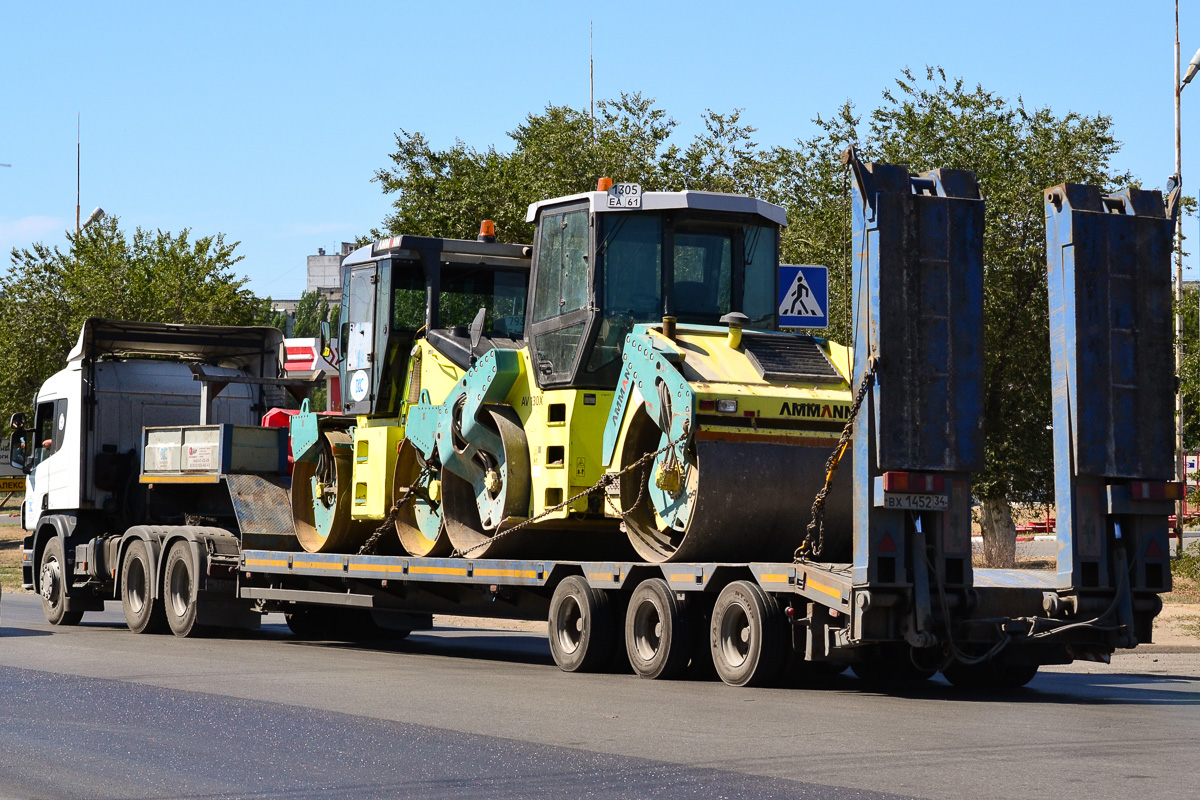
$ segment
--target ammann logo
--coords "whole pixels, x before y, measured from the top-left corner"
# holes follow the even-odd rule
[[[850,413],[851,405],[791,402],[793,403],[783,402],[778,415],[815,419],[820,419],[824,418],[838,420],[848,419]]]

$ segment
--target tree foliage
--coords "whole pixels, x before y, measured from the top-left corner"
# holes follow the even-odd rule
[[[65,357],[78,338],[84,321],[92,316],[147,321],[235,325],[262,324],[269,318],[269,301],[256,298],[232,269],[242,257],[234,254],[237,243],[226,243],[222,234],[191,239],[188,228],[176,233],[136,229],[130,237],[120,229],[118,218],[109,217],[85,229],[78,237],[68,231],[66,250],[37,242],[29,248],[12,250],[10,268],[0,279],[0,407],[5,415],[27,407],[43,380],[63,367]]]
[[[319,336],[321,322],[330,322],[330,307],[324,295],[317,291],[305,291],[298,302],[294,317],[292,336],[299,338],[310,338]]]

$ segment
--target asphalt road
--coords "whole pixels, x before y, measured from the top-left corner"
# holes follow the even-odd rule
[[[5,593],[0,648],[0,797],[331,797],[876,798],[888,796],[943,798],[1181,798],[1194,796],[1200,777],[1200,653],[1154,649],[1116,658],[1111,666],[1091,665],[1040,674],[1027,690],[997,695],[962,694],[938,679],[913,690],[888,695],[865,691],[848,675],[805,688],[746,690],[704,681],[651,682],[628,675],[566,675],[553,666],[544,637],[529,633],[455,629],[415,635],[405,642],[373,647],[297,642],[273,616],[262,632],[229,639],[180,640],[170,636],[134,636],[125,629],[118,609],[88,616],[79,628],[52,628],[44,623],[35,595]]]

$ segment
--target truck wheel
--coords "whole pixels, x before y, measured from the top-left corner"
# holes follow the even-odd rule
[[[638,675],[645,678],[674,678],[687,666],[691,653],[691,627],[686,601],[680,601],[664,579],[654,577],[639,584],[632,593],[625,618],[624,641],[630,664]]]
[[[1008,664],[993,659],[979,664],[963,664],[956,661],[942,669],[943,676],[954,686],[963,689],[1015,689],[1027,685],[1035,676],[1038,670],[1038,665]]]
[[[786,656],[785,623],[776,601],[755,584],[747,581],[735,581],[722,590],[715,603],[709,627],[710,635],[709,639],[714,665],[718,674],[725,683],[735,686],[762,686],[774,680],[781,670]]]
[[[122,608],[129,629],[135,634],[163,632],[166,628],[166,618],[161,597],[155,598],[152,589],[155,572],[146,543],[136,539],[129,545],[122,563],[120,584]]]
[[[581,576],[570,576],[562,581],[552,595],[549,612],[549,640],[551,652],[555,662],[564,672],[591,672],[601,670],[612,657],[615,621],[610,600],[606,592],[591,588]]]
[[[290,630],[300,640],[323,640],[336,638],[333,634],[334,628],[332,616],[326,608],[321,607],[313,608],[299,607],[289,612],[285,612],[285,620]]]
[[[911,656],[912,648],[905,643],[893,646],[882,646],[875,658],[852,664],[852,670],[859,679],[869,684],[882,686],[918,683],[929,679],[936,673],[936,669],[916,666]]]
[[[164,571],[164,582],[162,596],[168,624],[175,635],[182,637],[196,636],[205,632],[204,627],[196,624],[197,610],[197,603],[193,598],[193,588],[196,584],[196,576],[188,542],[180,540],[174,543],[170,548]]]
[[[47,544],[42,552],[39,570],[40,592],[45,617],[50,624],[66,626],[78,624],[84,615],[82,610],[67,610],[67,578],[61,538],[55,536]]]

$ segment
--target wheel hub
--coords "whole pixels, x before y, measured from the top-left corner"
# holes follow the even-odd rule
[[[40,594],[46,602],[53,602],[54,599],[58,592],[58,583],[60,579],[60,572],[57,560],[50,560],[43,564],[41,572],[41,589]]]

